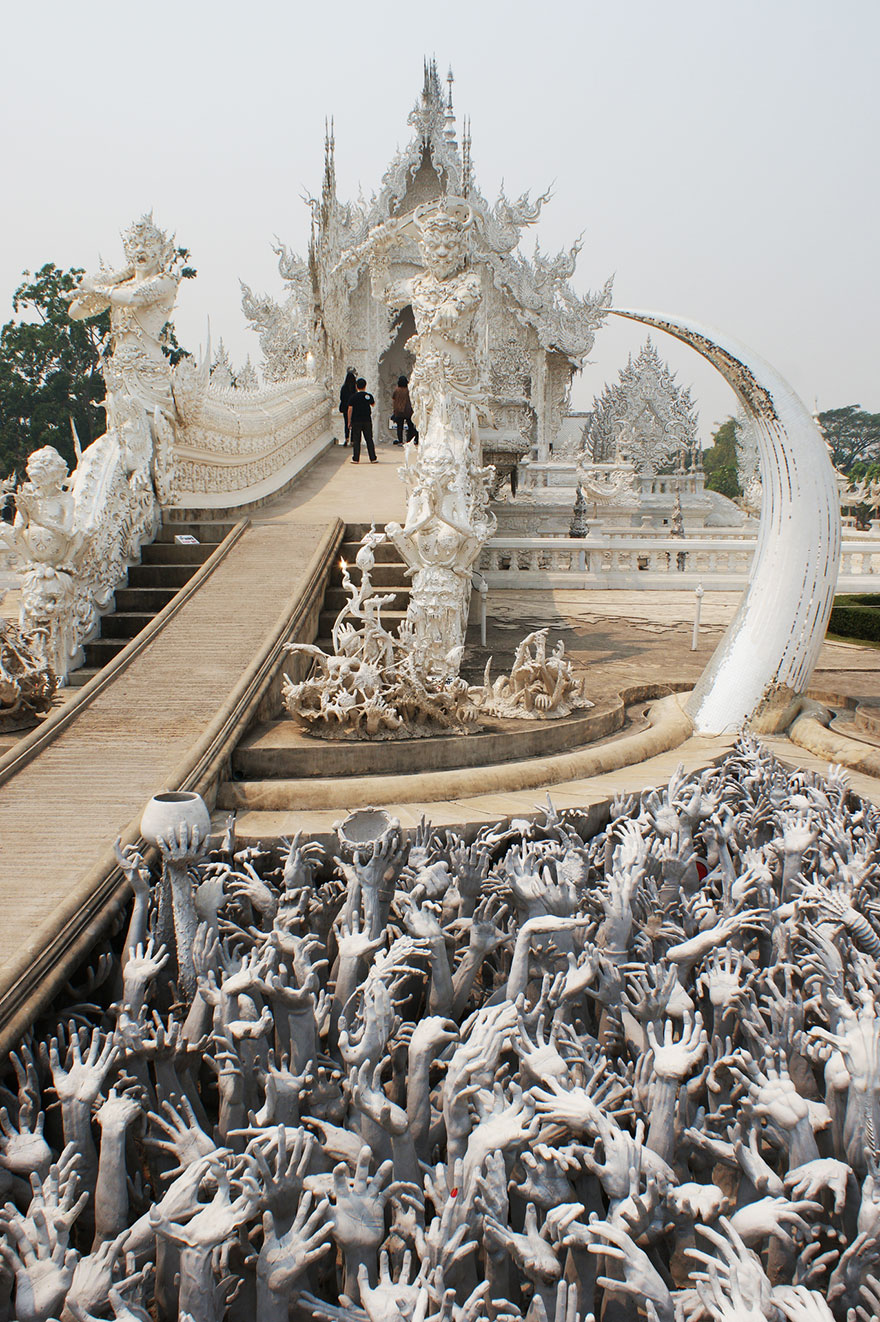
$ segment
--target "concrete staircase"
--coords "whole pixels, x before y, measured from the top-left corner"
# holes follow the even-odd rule
[[[115,592],[115,609],[101,618],[99,634],[84,646],[85,663],[69,676],[68,687],[81,687],[126,646],[173,598],[210,556],[234,525],[230,523],[171,523],[160,528],[156,540],[142,548],[140,563],[130,566],[126,585]],[[177,545],[174,538],[186,534],[198,538],[199,545]]]

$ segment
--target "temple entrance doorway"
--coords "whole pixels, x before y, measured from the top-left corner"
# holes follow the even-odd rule
[[[396,439],[396,434],[391,436],[389,427],[392,393],[401,374],[410,379],[415,360],[414,354],[405,348],[406,343],[416,332],[415,322],[412,307],[408,305],[395,314],[392,324],[393,338],[381,358],[379,366],[379,384],[377,394],[377,416],[375,432],[378,439]]]

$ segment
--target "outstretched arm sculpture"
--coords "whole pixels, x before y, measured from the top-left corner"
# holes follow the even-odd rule
[[[869,861],[880,853],[880,811],[852,806],[841,780],[785,770],[752,739],[742,739],[722,765],[636,799],[614,801],[607,827],[589,839],[550,806],[538,821],[483,831],[472,846],[423,825],[409,842],[395,820],[371,849],[328,863],[298,839],[276,859],[224,845],[214,854],[188,858],[197,927],[188,949],[197,990],[188,1005],[171,959],[156,942],[160,886],[148,887],[142,860],[125,855],[139,893],[118,979],[81,978],[95,1005],[76,1000],[39,1050],[14,1057],[1,1101],[0,1311],[28,1322],[150,1315],[210,1322],[247,1315],[268,1322],[298,1314],[341,1322],[571,1322],[576,1307],[607,1319],[735,1319],[858,1322],[874,1317],[880,1268],[880,1016],[880,884]],[[162,845],[172,864],[186,851],[179,837]]]

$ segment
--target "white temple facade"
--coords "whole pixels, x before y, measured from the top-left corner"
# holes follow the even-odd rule
[[[420,207],[448,195],[466,199],[473,215],[469,262],[481,285],[476,321],[477,364],[486,407],[480,420],[484,459],[496,465],[498,483],[522,455],[548,460],[568,410],[572,376],[580,369],[611,302],[610,279],[598,294],[579,297],[569,283],[581,244],[550,258],[537,249],[530,260],[517,251],[523,231],[539,219],[547,194],[532,201],[527,193],[512,202],[503,193],[493,206],[480,193],[474,175],[469,124],[458,143],[450,89],[444,93],[434,60],[425,64],[423,90],[408,120],[414,136],[392,161],[377,192],[369,201],[343,202],[337,196],[333,129],[326,136],[324,174],[320,197],[312,200],[312,232],[307,259],[299,259],[282,244],[276,249],[286,294],[281,302],[257,296],[244,285],[243,310],[262,341],[264,377],[275,382],[301,374],[306,363],[329,392],[337,391],[349,364],[366,379],[379,404],[379,417],[389,415],[391,393],[400,374],[410,375],[415,362],[411,341],[416,329],[412,306],[392,309],[372,290],[367,237],[378,227],[399,222],[400,237],[388,253],[392,281],[403,282],[422,269],[415,234],[404,222]]]

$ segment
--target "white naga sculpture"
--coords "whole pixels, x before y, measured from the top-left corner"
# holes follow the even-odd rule
[[[412,386],[415,420],[421,438],[418,446],[408,445],[405,452],[408,500],[406,524],[389,523],[387,532],[409,566],[413,586],[408,613],[415,662],[425,675],[444,677],[457,674],[466,630],[473,564],[495,528],[495,519],[488,509],[488,487],[492,473],[482,467],[478,420],[486,405],[477,369],[473,322],[481,288],[478,276],[467,268],[467,235],[472,209],[461,199],[449,198],[417,208],[414,215],[425,272],[392,284],[385,252],[399,234],[393,222],[370,235],[373,293],[395,309],[411,304],[417,330],[413,345],[416,355]]]

